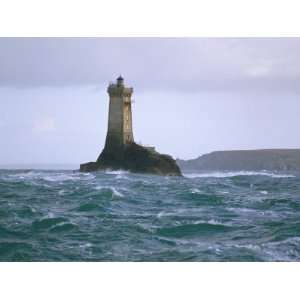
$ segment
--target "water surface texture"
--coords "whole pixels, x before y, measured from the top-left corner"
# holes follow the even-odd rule
[[[35,170],[0,170],[0,261],[7,261],[300,261],[300,174],[275,174],[264,172],[249,172],[194,174],[187,174],[182,178],[132,174],[123,172],[89,173],[80,173],[75,171]]]

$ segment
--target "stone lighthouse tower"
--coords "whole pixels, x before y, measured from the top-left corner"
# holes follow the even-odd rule
[[[110,169],[117,170],[121,169],[139,173],[148,173],[162,175],[173,175],[180,176],[181,172],[174,159],[168,155],[159,153],[154,150],[135,143],[133,137],[132,122],[131,97],[133,92],[133,88],[125,86],[123,77],[119,76],[116,82],[109,85],[107,91],[109,95],[108,129],[106,137],[105,146],[98,158],[96,162],[89,162],[80,165],[80,171],[87,172]]]
[[[106,150],[110,150],[122,148],[124,145],[129,144],[134,142],[133,136],[132,123],[131,97],[133,92],[133,88],[129,87],[125,87],[123,78],[119,76],[116,82],[109,85],[107,91],[109,95],[109,107],[108,128],[105,145]]]

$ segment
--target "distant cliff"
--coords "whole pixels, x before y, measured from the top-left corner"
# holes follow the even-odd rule
[[[300,149],[264,149],[262,150],[243,150],[221,151],[217,151],[203,155],[195,159],[187,160],[177,160],[177,163],[182,171],[238,171],[242,170],[251,171],[263,170],[276,171],[300,171]]]

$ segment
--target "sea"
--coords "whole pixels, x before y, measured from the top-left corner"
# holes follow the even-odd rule
[[[155,261],[160,262],[187,261],[300,261],[300,173],[245,172],[229,172],[185,173],[183,177],[169,177],[135,174],[122,171],[113,171],[89,173],[67,170],[1,169],[0,174],[0,261],[141,261]]]

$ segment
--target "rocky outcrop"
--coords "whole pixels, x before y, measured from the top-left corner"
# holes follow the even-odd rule
[[[177,160],[178,164],[183,171],[238,171],[242,170],[251,171],[265,170],[272,171],[300,171],[300,149],[264,149],[262,150],[246,150],[224,151],[218,151],[203,155],[195,159],[189,160]]]
[[[181,176],[181,172],[175,160],[171,156],[162,154],[137,144],[133,142],[118,148],[105,147],[96,162],[91,162],[80,165],[80,172],[89,172],[108,169],[113,170],[117,170],[121,169],[137,173],[148,173],[160,175],[177,176]]]

